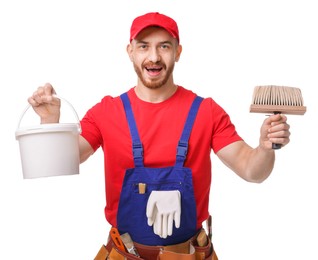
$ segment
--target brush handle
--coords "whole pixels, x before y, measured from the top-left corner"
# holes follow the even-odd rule
[[[272,143],[272,149],[276,150],[280,149],[282,145],[280,144]]]
[[[277,150],[281,148],[283,146],[280,144],[272,143],[272,149]],[[275,111],[274,114],[279,114],[282,112]]]

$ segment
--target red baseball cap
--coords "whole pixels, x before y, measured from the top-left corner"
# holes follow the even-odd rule
[[[130,33],[130,42],[144,29],[151,26],[158,26],[163,28],[167,31],[175,38],[179,41],[179,33],[177,23],[171,18],[158,12],[150,12],[152,13],[147,13],[134,19],[131,26]]]

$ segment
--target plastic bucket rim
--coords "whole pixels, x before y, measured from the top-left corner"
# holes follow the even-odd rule
[[[21,127],[20,128],[16,130],[15,135],[16,139],[19,139],[19,137],[32,134],[41,134],[57,132],[71,132],[79,134],[81,133],[80,123],[55,123],[53,124],[43,124],[31,126]]]

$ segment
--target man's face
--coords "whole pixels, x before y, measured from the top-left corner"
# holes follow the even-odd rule
[[[149,88],[158,88],[164,85],[172,75],[175,62],[179,59],[181,52],[181,48],[176,39],[171,36],[165,29],[158,27],[148,27],[140,32],[134,40],[127,46],[127,51],[132,62],[133,62],[134,68],[139,78],[143,85]]]

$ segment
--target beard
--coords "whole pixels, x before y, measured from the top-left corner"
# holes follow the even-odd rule
[[[134,62],[134,69],[138,77],[141,81],[145,87],[152,89],[156,89],[161,87],[166,84],[168,80],[172,74],[174,68],[174,64],[170,67],[167,70],[165,64],[159,64],[162,66],[162,70],[165,70],[166,72],[164,78],[160,79],[148,80],[143,77],[142,71]],[[149,64],[145,64],[147,65],[143,65],[143,67],[149,66]]]

